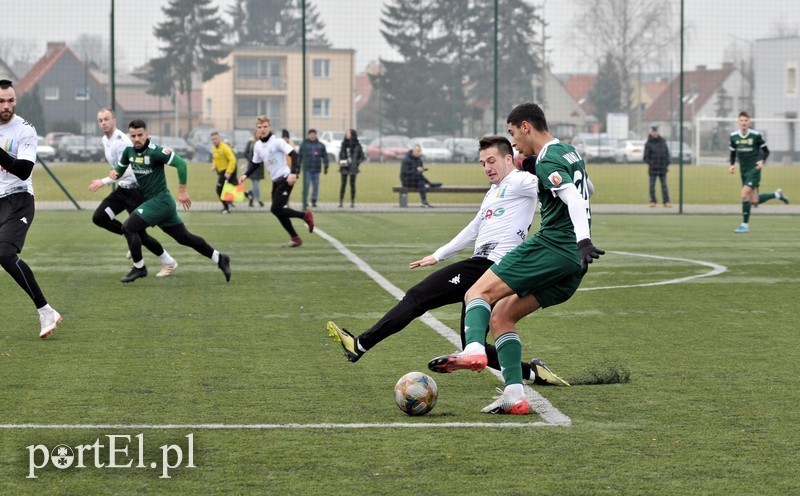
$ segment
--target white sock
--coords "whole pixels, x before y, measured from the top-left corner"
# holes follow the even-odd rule
[[[214,250],[214,251],[211,258],[214,263],[218,265],[220,253],[216,250]]]
[[[463,351],[463,354],[468,355],[476,354],[480,355],[484,355],[486,354],[485,350],[485,346],[483,344],[476,342],[467,344]]]
[[[44,315],[49,312],[53,312],[53,308],[48,304],[47,304],[42,307],[37,309],[37,310],[40,315]]]
[[[522,384],[510,384],[505,387],[503,394],[507,399],[514,401],[518,401],[524,399],[524,389]]]
[[[141,260],[133,263],[133,266],[140,269],[144,267],[145,265],[143,259]]]
[[[174,265],[175,261],[169,254],[165,249],[164,251],[159,257],[163,265]]]

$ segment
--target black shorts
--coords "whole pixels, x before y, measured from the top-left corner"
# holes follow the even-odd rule
[[[114,217],[124,210],[130,213],[143,202],[141,190],[139,187],[131,188],[123,188],[118,186],[104,199],[97,208],[104,211],[110,209],[114,215],[109,217]]]
[[[290,195],[294,186],[289,184],[285,177],[276,181],[273,181],[271,198],[272,202],[272,209],[284,208],[288,203]]]
[[[20,253],[23,247],[28,230],[33,221],[35,210],[34,196],[26,192],[21,192],[0,198],[0,243],[9,243],[16,247],[16,252]]]

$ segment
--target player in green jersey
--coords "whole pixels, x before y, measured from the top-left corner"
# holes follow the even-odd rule
[[[788,205],[789,201],[780,188],[771,193],[759,194],[758,190],[763,166],[770,153],[763,136],[757,131],[750,128],[750,115],[745,111],[741,111],[738,117],[739,131],[730,134],[730,174],[735,172],[735,161],[738,156],[742,183],[741,197],[742,201],[743,223],[733,232],[740,233],[749,233],[749,219],[752,207],[756,207],[761,203],[768,201],[775,197]]]
[[[187,246],[213,261],[222,271],[227,282],[231,278],[230,258],[227,254],[219,253],[202,238],[189,232],[176,212],[176,204],[168,188],[164,169],[166,165],[177,168],[179,183],[178,201],[186,211],[191,207],[191,200],[186,190],[187,172],[185,161],[171,150],[150,142],[145,121],[136,118],[129,125],[129,136],[133,145],[125,149],[120,158],[118,164],[108,175],[113,179],[118,179],[130,166],[141,188],[143,201],[129,216],[123,225],[124,234],[127,240],[133,262],[132,270],[120,280],[127,283],[148,275],[142,256],[142,244],[140,235],[147,227],[158,226],[181,245]]]
[[[447,373],[461,369],[479,371],[486,367],[485,330],[488,325],[493,335],[506,387],[498,399],[483,409],[482,413],[529,414],[532,408],[524,396],[521,365],[522,347],[515,329],[518,321],[535,310],[565,302],[576,291],[590,263],[606,252],[593,246],[590,236],[590,211],[588,199],[593,189],[586,173],[584,160],[571,145],[560,142],[549,133],[543,110],[537,104],[527,103],[515,107],[507,118],[508,130],[518,151],[527,157],[523,166],[538,177],[541,221],[539,230],[507,254],[486,272],[467,292],[464,322],[467,345],[461,353],[441,356],[429,361],[431,371]]]

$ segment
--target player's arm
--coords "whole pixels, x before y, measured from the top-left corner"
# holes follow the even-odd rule
[[[554,192],[568,207],[568,211],[575,232],[581,266],[581,275],[585,274],[588,269],[588,265],[606,252],[597,248],[593,245],[590,238],[590,234],[588,210],[588,203],[578,191],[574,184],[568,183]]]
[[[262,166],[262,159],[255,149],[255,145],[254,144],[253,156],[251,160],[249,161],[248,166],[244,173],[239,177],[239,182],[243,182],[251,175]]]
[[[730,144],[729,145],[729,149],[730,153],[729,160],[730,167],[729,167],[731,175],[732,174],[733,174],[735,170],[736,152],[736,148],[733,143],[733,139],[732,139]]]
[[[22,180],[26,180],[30,177],[34,165],[35,155],[32,160],[24,158],[17,158],[13,157],[2,148],[0,148],[0,167]]]
[[[170,157],[166,163],[171,166],[175,167],[177,169],[179,182],[178,193],[178,201],[185,210],[189,210],[191,206],[191,201],[186,188],[188,177],[187,164],[180,156],[173,152],[170,152]]]
[[[758,167],[759,168],[763,167],[763,166],[767,159],[770,154],[770,152],[766,144],[763,144],[759,149],[760,163]]]

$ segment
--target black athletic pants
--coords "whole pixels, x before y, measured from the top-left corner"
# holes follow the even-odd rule
[[[188,231],[183,223],[166,227],[161,226],[162,230],[180,244],[192,248],[202,255],[208,258],[212,257],[214,250],[202,237],[193,234]],[[142,244],[140,236],[149,225],[134,211],[128,218],[123,225],[124,234],[126,238],[132,257],[134,261],[142,260],[141,248]]]
[[[289,185],[285,178],[283,178],[273,182],[272,189],[272,202],[270,210],[272,214],[276,217],[282,226],[292,238],[298,237],[298,233],[294,228],[291,222],[290,218],[297,218],[304,219],[306,214],[292,209],[288,207],[289,197],[294,185]]]
[[[118,235],[124,235],[123,231],[122,222],[114,218],[124,210],[130,214],[134,209],[142,203],[141,191],[138,187],[132,188],[124,188],[117,186],[100,204],[94,212],[92,218],[94,224]],[[162,255],[164,251],[162,245],[145,231],[140,232],[141,244],[156,256]]]

